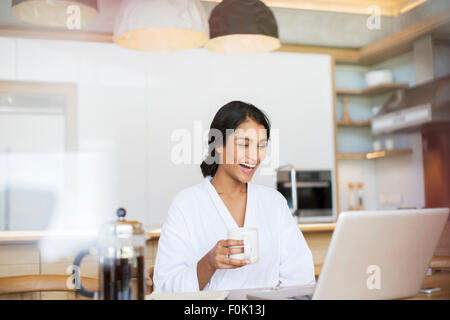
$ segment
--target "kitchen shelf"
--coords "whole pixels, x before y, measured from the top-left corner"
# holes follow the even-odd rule
[[[413,153],[411,149],[398,149],[396,150],[382,150],[373,152],[365,153],[338,153],[337,155],[337,159],[340,160],[346,160],[367,159],[374,159],[404,155]]]
[[[370,120],[354,121],[347,121],[337,120],[336,122],[338,126],[347,127],[370,127],[371,124]]]
[[[361,89],[336,89],[336,94],[341,95],[364,96],[372,96],[374,95],[386,93],[392,91],[392,90],[408,88],[410,86],[406,83],[382,83],[375,86],[368,87]]]

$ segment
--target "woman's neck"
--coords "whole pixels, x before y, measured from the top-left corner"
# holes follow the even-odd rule
[[[215,188],[218,193],[222,193],[230,195],[237,194],[243,192],[245,193],[247,184],[239,181],[228,175],[224,169],[219,165],[219,166],[214,176],[211,181],[211,183]]]

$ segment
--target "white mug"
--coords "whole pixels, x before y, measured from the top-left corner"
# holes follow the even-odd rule
[[[258,230],[255,228],[237,228],[233,229],[228,229],[228,239],[235,240],[244,240],[244,253],[230,255],[230,258],[237,259],[246,260],[250,260],[250,263],[254,263],[258,261],[259,257],[258,240]]]

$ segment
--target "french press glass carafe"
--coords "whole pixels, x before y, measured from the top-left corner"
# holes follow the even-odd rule
[[[94,251],[98,254],[100,285],[99,292],[96,294],[85,289],[80,281],[80,285],[77,291],[83,295],[89,297],[96,297],[103,300],[141,300],[145,298],[145,272],[144,268],[145,246],[145,233],[141,223],[136,221],[129,221],[125,220],[126,210],[122,208],[117,210],[118,220],[107,224],[103,227],[99,235],[97,246],[94,250],[85,250],[79,253],[75,259],[74,265],[79,267],[84,256]]]

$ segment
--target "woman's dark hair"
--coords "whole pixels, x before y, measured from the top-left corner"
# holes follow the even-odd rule
[[[231,129],[236,129],[241,124],[249,119],[251,119],[265,127],[268,141],[270,137],[270,122],[267,116],[258,108],[251,104],[239,101],[231,101],[220,108],[216,114],[211,124],[208,141],[209,149],[207,158],[200,165],[201,170],[204,177],[210,176],[214,176],[217,170],[219,165],[216,161],[210,161],[216,157],[216,150],[212,144],[214,141],[214,137],[213,131],[220,131],[223,138],[222,145],[226,145],[227,134],[229,134]]]

